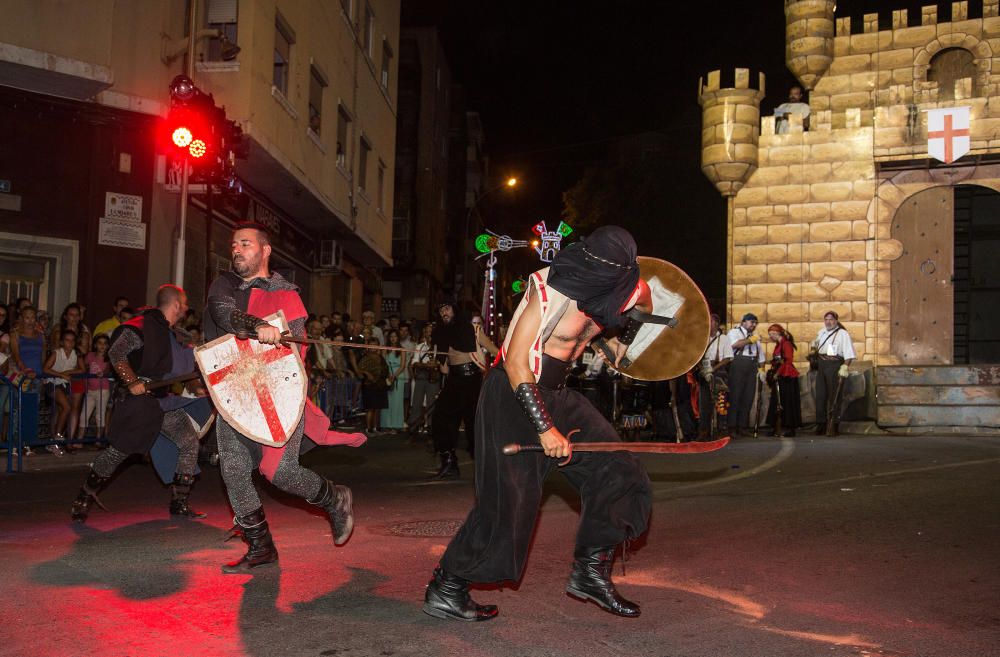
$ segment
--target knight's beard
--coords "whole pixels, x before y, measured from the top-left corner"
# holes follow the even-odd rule
[[[239,260],[234,257],[232,262],[232,266],[235,273],[241,277],[246,277],[258,271],[260,263],[260,258],[251,258],[243,257]]]

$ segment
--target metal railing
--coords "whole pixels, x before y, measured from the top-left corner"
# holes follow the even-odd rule
[[[6,376],[0,375],[0,386],[7,390],[6,410],[7,414],[5,446],[7,450],[7,458],[6,473],[22,472],[25,447],[46,447],[52,445],[75,444],[92,444],[105,440],[104,434],[107,430],[106,414],[111,401],[115,378],[90,374],[80,374],[71,376],[71,381],[84,381],[90,379],[101,379],[108,382],[107,398],[101,398],[97,412],[101,414],[96,423],[98,429],[104,429],[94,435],[88,435],[90,426],[90,417],[88,413],[87,424],[81,437],[77,438],[71,436],[56,440],[50,435],[45,439],[38,439],[41,435],[39,431],[44,378],[17,377],[13,381]],[[0,403],[0,419],[5,410]],[[16,471],[14,464],[16,455]]]

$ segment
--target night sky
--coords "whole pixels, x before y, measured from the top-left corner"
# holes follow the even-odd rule
[[[783,3],[779,0],[697,2],[624,0],[616,3],[584,1],[403,0],[403,25],[437,25],[456,81],[466,88],[469,109],[481,112],[494,178],[517,175],[523,183],[511,198],[497,193],[484,213],[492,213],[499,228],[514,232],[542,218],[557,224],[563,208],[562,193],[577,182],[588,167],[606,161],[608,145],[618,137],[654,131],[665,136],[670,146],[670,171],[663,184],[677,201],[663,207],[662,230],[643,232],[639,252],[674,261],[692,275],[710,299],[722,299],[725,283],[725,202],[700,171],[700,110],[696,94],[698,77],[718,67],[725,72],[741,66],[767,74],[767,91],[761,114],[769,114],[796,81],[785,66]],[[887,0],[840,0],[837,16],[919,7],[921,3]]]

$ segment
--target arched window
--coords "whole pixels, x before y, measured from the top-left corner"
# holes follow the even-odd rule
[[[962,48],[948,48],[940,51],[932,57],[927,74],[927,81],[934,81],[938,83],[938,101],[944,101],[955,100],[955,83],[964,78],[975,79],[976,67],[972,53]]]

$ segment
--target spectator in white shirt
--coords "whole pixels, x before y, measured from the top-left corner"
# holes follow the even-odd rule
[[[832,414],[833,435],[838,435],[842,397],[836,400],[836,406],[833,406],[840,379],[846,379],[849,375],[849,365],[857,357],[849,333],[839,321],[838,313],[831,310],[824,314],[824,326],[818,333],[812,344],[812,351],[818,359],[818,368],[816,384],[816,435],[825,434],[828,417]]]
[[[728,378],[730,401],[730,408],[728,418],[728,426],[734,438],[742,433],[749,433],[753,405],[755,398],[758,378],[763,379],[763,364],[765,360],[765,351],[760,342],[760,337],[754,333],[758,322],[757,316],[752,313],[746,313],[743,317],[741,323],[730,331],[727,336],[730,342],[734,357],[729,367]]]

